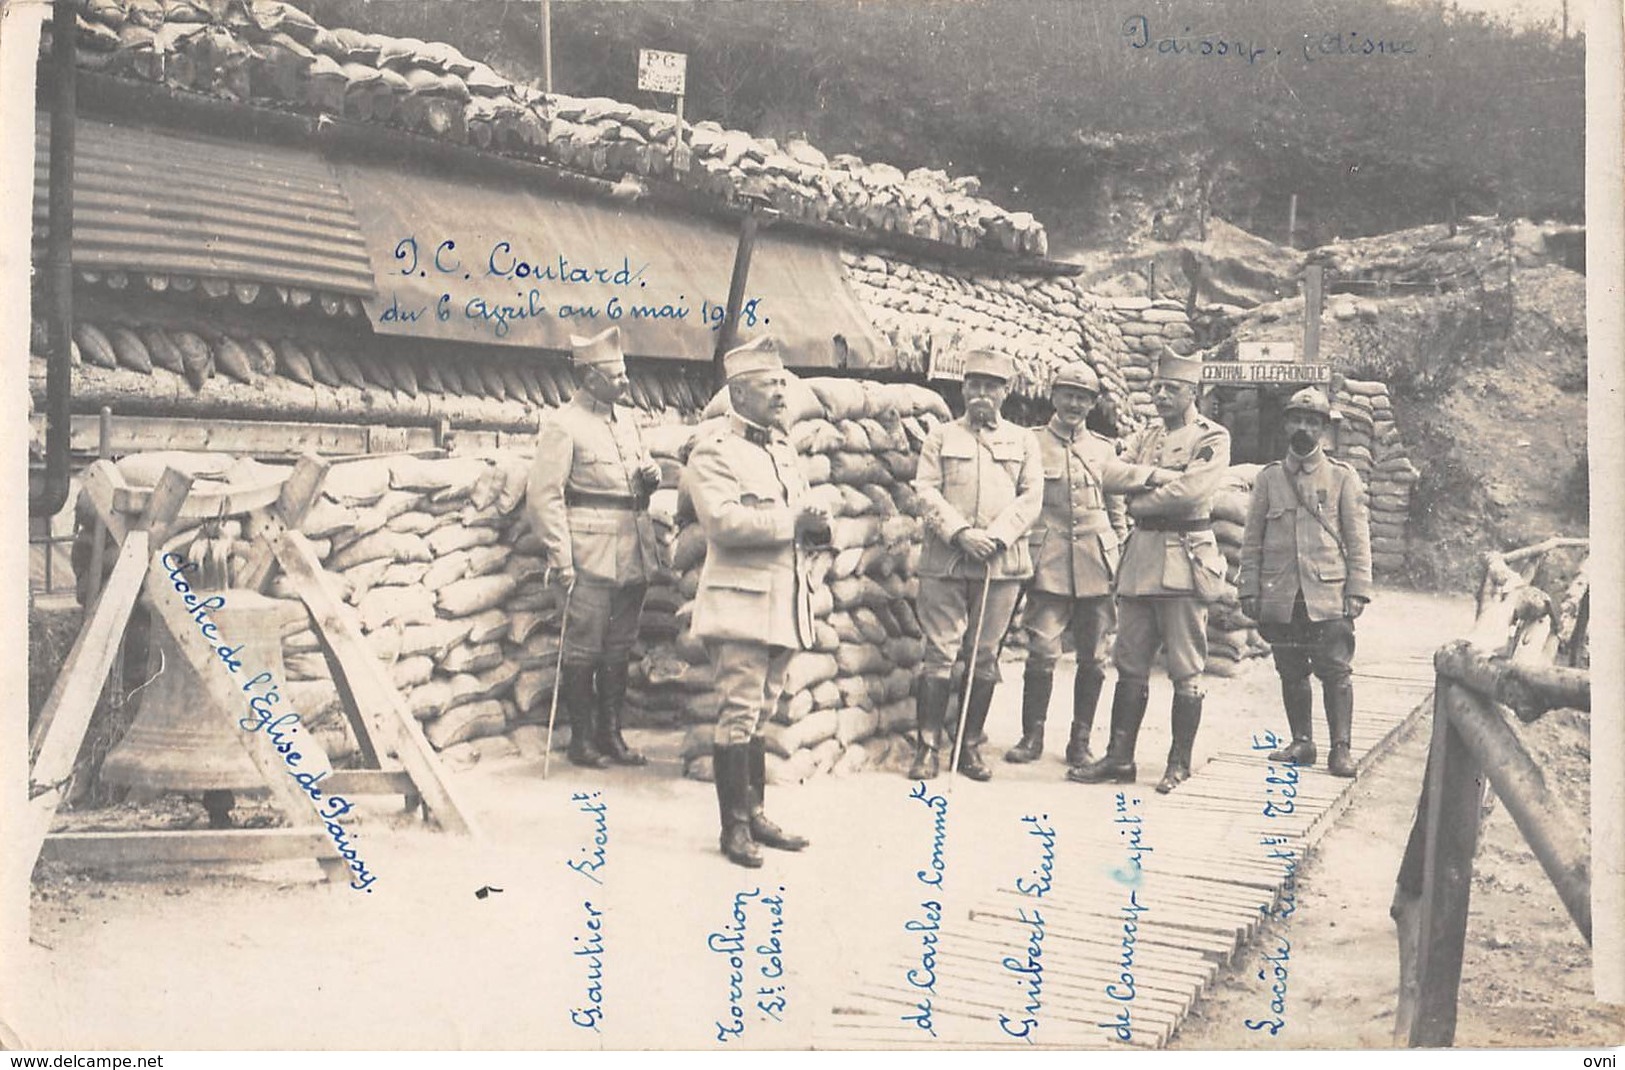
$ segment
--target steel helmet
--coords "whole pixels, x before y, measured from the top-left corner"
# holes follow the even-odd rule
[[[1306,387],[1295,392],[1288,401],[1283,410],[1283,414],[1294,411],[1312,412],[1327,420],[1331,420],[1331,406],[1325,394],[1316,387]]]

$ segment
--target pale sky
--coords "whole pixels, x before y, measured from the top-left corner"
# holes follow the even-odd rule
[[[1538,21],[1548,18],[1559,19],[1564,5],[1562,0],[1456,0],[1462,8],[1495,14],[1511,16],[1515,21]],[[1569,0],[1569,24],[1571,31],[1586,27],[1588,8],[1595,8],[1599,11],[1612,9],[1615,18],[1619,18],[1620,6],[1619,0]]]

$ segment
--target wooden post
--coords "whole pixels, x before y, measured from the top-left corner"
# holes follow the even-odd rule
[[[1295,238],[1298,201],[1298,195],[1294,193],[1290,195],[1287,243],[1287,248],[1295,248]]]
[[[713,381],[715,389],[720,390],[726,382],[722,358],[737,342],[737,323],[749,274],[758,225],[757,209],[752,204],[742,220],[730,284],[725,319],[719,331],[713,359]]]
[[[1323,268],[1319,265],[1310,265],[1305,269],[1304,284],[1305,307],[1304,318],[1304,343],[1302,360],[1306,363],[1318,362],[1321,318],[1323,302]]]
[[[94,602],[101,589],[107,527],[99,515],[93,520],[91,557],[89,577],[88,602]],[[99,418],[98,460],[111,461],[111,407],[102,406]],[[52,555],[48,545],[47,563],[49,564]],[[47,576],[47,588],[51,584]]]
[[[551,0],[542,0],[541,8],[542,66],[543,91],[549,94],[553,92],[551,35]]]
[[[1477,845],[1483,777],[1481,766],[1451,720],[1450,709],[1461,700],[1453,694],[1460,686],[1444,678],[1436,679],[1434,723],[1428,770],[1427,852],[1424,866],[1416,1012],[1409,1038],[1410,1047],[1448,1047],[1453,1044],[1470,896],[1473,861]]]

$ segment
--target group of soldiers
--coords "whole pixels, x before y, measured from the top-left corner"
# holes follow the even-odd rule
[[[1172,745],[1158,791],[1166,794],[1188,777],[1202,712],[1208,606],[1224,591],[1226,566],[1212,527],[1211,501],[1231,458],[1229,433],[1196,410],[1202,360],[1164,350],[1151,389],[1159,420],[1118,443],[1085,426],[1101,388],[1085,362],[1070,363],[1052,382],[1052,421],[1034,431],[1001,418],[1014,368],[993,351],[967,354],[963,385],[965,414],[932,430],[922,448],[915,484],[926,513],[916,610],[926,642],[916,698],[917,732],[910,779],[930,779],[940,773],[956,665],[963,664],[958,771],[977,781],[993,775],[981,754],[1003,641],[1019,605],[1028,648],[1022,695],[1022,735],[1004,759],[1020,764],[1041,758],[1056,663],[1069,630],[1077,653],[1066,778],[1081,783],[1134,782],[1136,742],[1148,703],[1150,671],[1160,648],[1173,686]],[[784,425],[789,377],[771,337],[764,335],[724,355],[730,415],[695,440],[681,482],[707,543],[690,630],[706,646],[720,700],[712,753],[724,855],[739,866],[761,866],[760,846],[801,851],[809,842],[778,827],[764,812],[766,770],[763,732],[779,702],[790,656],[814,643],[808,551],[828,544],[831,518],[815,506]],[[532,522],[566,591],[559,693],[571,723],[570,760],[578,765],[643,764],[620,734],[628,667],[644,594],[658,563],[647,503],[661,476],[621,403],[628,382],[617,327],[595,337],[571,339],[582,388],[569,404],[544,419],[527,497]],[[1312,388],[1295,393],[1285,408],[1288,456],[1263,468],[1254,486],[1237,581],[1241,607],[1271,643],[1293,742],[1270,758],[1314,764],[1311,673],[1322,681],[1331,745],[1329,772],[1351,777],[1353,624],[1371,595],[1369,529],[1359,476],[1323,450],[1332,412],[1324,394]],[[1113,627],[1116,679],[1107,752],[1095,758],[1090,743]]]

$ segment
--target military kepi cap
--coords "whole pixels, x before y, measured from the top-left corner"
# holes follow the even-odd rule
[[[1202,361],[1200,356],[1181,356],[1165,345],[1161,352],[1156,374],[1157,379],[1195,384],[1200,384],[1202,377]]]
[[[1331,419],[1331,409],[1329,401],[1325,394],[1315,387],[1306,387],[1295,392],[1284,406],[1283,413],[1297,411],[1315,413],[1326,419]]]
[[[569,339],[572,350],[573,361],[578,365],[600,365],[624,360],[619,327],[612,325],[597,335],[587,338],[571,334]]]
[[[723,358],[725,378],[729,380],[748,374],[765,371],[776,372],[785,370],[780,356],[777,343],[771,335],[764,334],[725,353]]]
[[[1062,387],[1072,387],[1098,394],[1100,389],[1099,378],[1086,361],[1078,360],[1066,364],[1059,370],[1051,384],[1051,389]]]
[[[964,366],[964,373],[967,377],[971,375],[980,375],[1007,381],[1014,376],[1014,363],[1008,356],[989,350],[975,350],[966,355]]]

